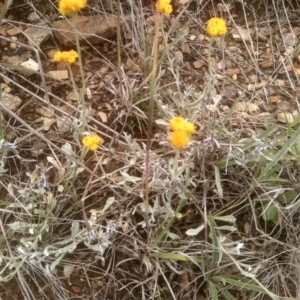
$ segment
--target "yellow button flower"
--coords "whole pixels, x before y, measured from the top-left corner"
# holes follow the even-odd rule
[[[195,128],[194,124],[190,122],[186,122],[183,117],[179,116],[175,117],[173,117],[170,121],[170,126],[171,130],[176,131],[181,130],[186,132],[187,133],[193,133],[195,132]]]
[[[90,135],[86,136],[82,139],[82,143],[83,145],[91,150],[95,151],[98,147],[98,144],[102,144],[104,141],[101,137],[95,134],[94,135]]]
[[[196,131],[195,126],[194,124],[190,122],[186,122],[185,125],[184,129],[186,133],[194,133]]]
[[[75,61],[78,57],[78,53],[76,51],[72,50],[68,51],[59,52],[61,51],[59,51],[54,54],[54,60],[59,62],[61,61],[69,63],[74,63]]]
[[[158,0],[156,4],[156,10],[161,13],[167,14],[171,14],[173,10],[171,3],[171,0]]]
[[[79,10],[84,8],[86,6],[87,0],[60,0],[59,5],[59,12],[63,15],[68,16],[72,16],[76,14]]]
[[[179,116],[175,117],[173,117],[170,121],[170,126],[171,130],[175,131],[178,130],[183,130],[185,125],[185,121],[183,117]]]
[[[173,146],[177,148],[181,148],[185,146],[189,143],[190,140],[188,135],[195,132],[195,125],[191,122],[187,122],[183,117],[179,116],[176,117],[173,117],[170,121],[170,127],[172,131],[170,139]]]
[[[190,140],[186,132],[181,130],[177,131],[173,131],[171,134],[171,141],[172,145],[176,148],[181,148],[185,146],[189,143]]]
[[[207,27],[207,32],[212,36],[219,36],[223,35],[227,33],[227,27],[224,19],[216,17],[212,17],[208,22]]]

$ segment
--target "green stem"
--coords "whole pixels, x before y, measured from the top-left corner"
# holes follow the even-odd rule
[[[155,240],[152,244],[152,247],[156,247],[158,244],[163,238],[167,233],[173,224],[176,219],[177,216],[185,205],[187,200],[181,199],[175,212],[173,217],[170,220],[166,226],[159,234]]]

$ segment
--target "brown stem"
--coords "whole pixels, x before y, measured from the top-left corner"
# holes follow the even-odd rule
[[[153,59],[153,64],[151,74],[150,91],[149,106],[148,127],[146,147],[145,168],[145,198],[144,202],[145,206],[145,218],[147,234],[147,241],[150,241],[151,232],[148,215],[149,203],[149,176],[150,152],[153,120],[154,100],[156,89],[156,75],[157,71],[158,49],[158,42],[160,22],[160,13],[156,11],[155,22],[155,34],[153,44],[153,53],[152,51]]]

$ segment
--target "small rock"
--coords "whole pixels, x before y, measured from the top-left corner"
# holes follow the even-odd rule
[[[272,115],[268,112],[262,112],[264,113],[260,113],[259,116],[261,118],[266,118],[266,119],[270,117]]]
[[[38,123],[39,122],[43,122],[43,130],[45,131],[49,131],[54,119],[52,118],[42,117],[37,118],[34,122]]]
[[[233,33],[232,36],[235,40],[250,40],[251,38],[251,34],[255,33],[254,32],[254,30],[252,29],[243,28],[238,26],[236,26],[236,31],[238,32]]]
[[[278,108],[283,111],[287,111],[291,110],[291,105],[289,101],[282,101],[278,103],[277,104]]]
[[[82,290],[80,286],[74,285],[72,285],[71,288],[72,292],[76,293],[74,294],[79,294],[81,291]]]
[[[259,89],[267,85],[267,82],[263,80],[262,82],[254,84],[249,84],[247,88],[249,90],[247,91],[252,91],[258,89]]]
[[[240,74],[240,69],[238,68],[234,68],[230,69],[227,69],[225,72],[226,75],[233,76],[235,73],[236,75]]]
[[[7,30],[7,34],[10,36],[14,36],[20,33],[21,31],[21,29],[17,27],[13,27],[13,28]]]
[[[75,110],[75,107],[66,105],[63,105],[59,107],[60,110],[67,113],[69,115],[70,115],[74,114]]]
[[[263,26],[265,27],[260,27],[259,30],[260,33],[266,36],[270,36],[270,35],[273,31],[273,29],[272,28],[268,26]]]
[[[10,49],[14,50],[17,49],[17,44],[15,43],[10,43]]]
[[[288,45],[285,49],[285,50],[284,54],[287,55],[293,55],[295,50],[294,46]]]
[[[19,65],[22,61],[20,57],[21,56],[13,56],[9,57],[7,56],[3,56],[3,59],[4,61],[14,65]]]
[[[236,112],[237,111],[244,112],[248,111],[246,112],[254,112],[259,111],[259,107],[255,103],[251,103],[239,102],[235,107]]]
[[[272,95],[274,96],[270,96],[268,99],[268,102],[271,103],[277,103],[281,101],[282,101],[283,98],[282,95]]]
[[[198,36],[198,40],[201,41],[205,40],[205,35],[203,34],[199,34]]]
[[[295,46],[298,44],[299,40],[291,31],[290,33],[288,33],[284,35],[283,35],[285,42],[286,45],[294,47]]]
[[[102,113],[101,111],[97,113],[103,123],[106,123],[107,121],[107,114],[103,112]]]
[[[98,44],[107,41],[107,39],[115,37],[117,33],[117,16],[111,15],[107,15],[102,17],[97,15],[98,16],[77,16],[77,23],[76,25],[80,32],[79,39],[80,43],[87,44]],[[76,41],[74,31],[75,33],[74,27],[70,21],[71,20],[64,20],[66,19],[53,22],[54,32],[55,37],[59,40],[60,43],[68,47],[73,45]],[[121,23],[133,21],[131,15],[126,15],[121,19]]]
[[[259,32],[257,32],[257,34],[258,40],[266,42],[268,39],[266,36]]]
[[[202,60],[196,60],[198,61],[194,61],[193,64],[193,65],[195,69],[200,69],[204,64],[205,66],[205,62]]]
[[[219,70],[223,70],[225,66],[225,62],[222,60],[217,63],[217,67]]]
[[[46,40],[51,34],[51,31],[46,23],[39,23],[38,26],[31,27],[25,30],[25,32],[24,32],[28,39],[30,45],[35,46],[35,45],[40,46],[42,42]]]
[[[182,51],[186,53],[191,54],[191,50],[189,44],[190,43],[182,43],[181,46]]]
[[[9,93],[13,90],[12,89],[11,87],[7,87],[3,89],[4,92]]]
[[[234,98],[236,96],[237,92],[237,87],[233,84],[229,84],[224,86],[224,91],[223,89],[222,93],[225,98]]]
[[[109,68],[107,67],[101,67],[99,71],[101,75],[102,74],[106,74],[108,72]]]
[[[279,79],[277,79],[276,82],[277,85],[282,87],[286,85],[285,82],[285,80]]]
[[[0,35],[5,36],[7,36],[7,29],[3,27],[1,28],[0,29]]]
[[[174,57],[175,57],[177,61],[182,63],[183,61],[183,53],[180,51],[176,51]]]
[[[288,112],[280,112],[282,113],[278,113],[277,116],[277,120],[282,123],[292,123],[294,120],[294,118],[292,114]]]
[[[37,13],[36,12],[32,12],[32,14],[31,12],[27,18],[29,21],[33,22],[39,19],[39,17]]]
[[[49,76],[50,74],[53,78],[53,79],[57,80],[61,80],[68,79],[69,78],[68,71],[66,70],[60,70],[56,71],[49,71]]]
[[[69,117],[68,116],[65,116],[58,118],[56,122],[57,124],[57,130],[62,133],[63,132],[65,132],[70,131],[71,125],[72,127],[72,123]]]
[[[78,92],[76,92],[72,91],[68,93],[67,97],[67,101],[78,101],[80,98],[80,96]]]
[[[42,107],[38,107],[37,109],[36,107],[36,112],[40,114],[45,117],[50,118],[54,117],[53,116],[53,110],[50,111],[49,108]]]
[[[127,59],[126,64],[127,67],[131,70],[135,72],[137,72],[141,70],[139,69],[137,64],[131,59],[129,59],[131,58]]]
[[[39,69],[39,64],[32,59],[30,57],[28,60],[20,64],[22,66],[26,68],[34,71],[38,71]]]
[[[62,62],[58,62],[56,69],[57,67],[57,70],[68,70],[68,67],[66,62],[60,61]]]
[[[58,51],[54,49],[52,49],[48,51],[47,50],[46,54],[48,58],[53,58],[55,53]]]
[[[13,111],[14,110],[19,106],[21,105],[22,101],[18,96],[14,96],[5,92],[2,92],[2,96],[1,101],[6,107]]]

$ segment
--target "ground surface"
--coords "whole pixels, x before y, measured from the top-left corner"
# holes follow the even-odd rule
[[[155,12],[153,3],[121,3],[122,16],[130,16],[131,22],[122,23],[121,38],[121,54],[122,68],[118,68],[117,36],[92,45],[82,42],[81,51],[86,89],[83,102],[78,100],[78,90],[83,86],[79,63],[71,64],[71,73],[67,65],[53,61],[54,51],[77,49],[60,43],[53,33],[53,23],[61,18],[54,3],[46,1],[14,1],[0,27],[0,41],[2,102],[9,108],[1,107],[1,159],[0,172],[1,252],[0,299],[300,299],[299,275],[299,171],[300,69],[300,6],[298,1],[253,1],[247,4],[241,1],[215,2],[194,1],[174,3],[174,12],[163,19],[160,32],[159,64],[155,97],[154,119],[150,157],[150,206],[149,219],[152,234],[147,239],[143,201],[145,194],[145,152],[148,125],[150,77]],[[177,152],[170,146],[168,120],[175,115],[181,115],[195,123],[197,130],[189,146]],[[104,16],[117,14],[116,2],[90,1],[80,16]],[[223,38],[212,38],[205,31],[207,21],[213,16],[224,17],[229,31]],[[85,132],[96,132],[105,140],[96,153],[83,150],[81,140]],[[28,28],[50,28],[51,34],[42,42],[34,45],[29,43]],[[44,72],[28,70],[20,64],[30,59],[40,63]],[[28,19],[33,12],[37,17],[32,21]]]

